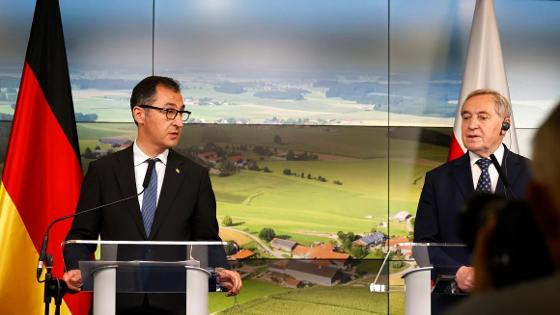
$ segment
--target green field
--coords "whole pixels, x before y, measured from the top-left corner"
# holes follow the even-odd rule
[[[415,139],[387,139],[387,127],[268,126],[224,125],[191,125],[185,126],[184,134],[177,150],[182,151],[189,147],[213,143],[223,148],[242,145],[259,145],[282,151],[308,152],[319,155],[319,159],[310,161],[289,161],[261,157],[249,150],[237,152],[258,162],[259,167],[272,169],[271,173],[243,170],[229,177],[212,176],[212,183],[216,194],[219,220],[226,215],[232,216],[236,229],[247,231],[255,235],[264,227],[273,227],[277,233],[305,245],[318,241],[327,243],[337,231],[363,233],[375,228],[391,235],[408,235],[409,231],[406,223],[393,222],[388,219],[391,214],[403,210],[414,214],[426,172],[446,160],[447,147],[420,142]],[[223,311],[222,314],[376,314],[404,314],[403,293],[381,294],[370,294],[362,282],[360,287],[344,286],[289,289],[267,282],[247,280],[238,299],[240,306],[234,306],[234,298],[226,298],[222,293],[210,294],[210,312]],[[130,123],[79,123],[78,129],[81,151],[98,146],[106,150],[110,146],[99,143],[101,137],[135,137],[135,126]],[[6,123],[0,128],[1,140],[7,142],[10,124]],[[325,177],[326,182],[306,178],[308,174]],[[284,169],[289,169],[299,176],[283,175]],[[281,145],[272,141],[277,134],[282,138]],[[378,228],[381,222],[388,222],[388,228]],[[84,170],[90,160],[83,159]],[[342,185],[333,184],[335,180],[340,181]]]
[[[253,300],[269,296],[286,292],[292,290],[287,288],[282,287],[273,283],[250,279],[250,280],[243,280],[243,287],[241,292],[237,297],[237,303],[242,304],[247,303]],[[212,313],[230,308],[236,308],[235,304],[236,300],[232,297],[226,297],[224,292],[209,293],[209,312]]]
[[[315,287],[292,290],[282,293],[272,295],[268,295],[220,312],[219,314],[314,314],[353,315],[358,314],[389,314],[389,304],[391,307],[390,314],[404,314],[404,293],[380,294],[375,294],[371,293],[364,287],[334,286],[336,287]]]
[[[272,227],[278,235],[284,235],[304,244],[320,241],[326,241],[339,230],[365,233],[375,228],[391,235],[408,235],[407,224],[387,220],[389,215],[404,210],[414,214],[421,189],[425,172],[445,160],[447,148],[405,139],[387,139],[387,127],[328,126],[224,125],[209,125],[191,124],[186,126],[178,149],[213,143],[224,148],[243,145],[261,145],[280,151],[308,152],[319,155],[319,160],[305,161],[288,161],[262,157],[250,151],[237,151],[247,158],[257,160],[260,168],[269,167],[271,173],[242,170],[230,177],[212,176],[212,183],[217,197],[219,218],[229,215],[239,224],[236,228],[254,233],[265,227]],[[105,149],[109,146],[98,143],[100,138],[114,136],[135,137],[135,125],[127,123],[79,123],[78,127],[81,149],[100,147]],[[307,178],[308,175],[326,177],[327,183]],[[283,169],[289,169],[298,176],[283,175]],[[275,136],[281,136],[281,145],[273,141]],[[388,229],[379,227],[380,223],[388,221]],[[342,185],[333,184],[338,180]]]

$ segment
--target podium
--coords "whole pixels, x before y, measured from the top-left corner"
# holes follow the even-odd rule
[[[69,240],[64,243],[65,247],[76,246],[88,247],[99,246],[101,251],[101,259],[93,261],[80,261],[79,266],[82,274],[83,284],[82,290],[93,292],[93,315],[110,315],[116,313],[116,293],[181,293],[186,295],[186,315],[208,315],[208,300],[209,280],[213,275],[212,252],[223,250],[224,242],[185,242],[163,241],[111,241]]]
[[[370,284],[370,292],[385,294],[404,290],[405,296],[405,315],[430,315],[432,311],[432,301],[433,297],[459,296],[466,295],[457,288],[454,278],[455,272],[460,265],[452,258],[463,257],[468,254],[467,245],[459,243],[425,243],[403,242],[398,244],[398,247],[389,249],[374,282]],[[388,268],[391,262],[403,262],[408,266],[405,270],[399,271],[400,278],[404,281],[404,286],[389,284],[390,275],[395,273]],[[397,250],[401,251],[405,257],[400,260],[388,260]]]

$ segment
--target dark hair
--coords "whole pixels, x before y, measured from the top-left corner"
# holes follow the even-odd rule
[[[160,76],[149,76],[144,79],[137,84],[133,89],[130,100],[130,105],[131,111],[135,106],[144,105],[152,105],[149,103],[153,102],[153,98],[156,92],[156,87],[159,85],[163,86],[175,92],[180,92],[180,87],[178,82],[172,78]]]
[[[476,246],[483,246],[488,255],[488,260],[484,262],[488,268],[490,280],[496,288],[505,287],[552,274],[554,269],[552,261],[547,248],[545,239],[533,216],[532,209],[524,202],[518,200],[508,201],[502,195],[478,194],[466,203],[466,208],[459,214],[460,233],[464,241],[471,250]],[[492,216],[496,221],[495,229],[489,236],[485,244],[475,244],[477,235],[481,227],[487,224]]]

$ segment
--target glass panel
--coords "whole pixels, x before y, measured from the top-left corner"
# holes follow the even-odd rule
[[[86,0],[84,1],[61,1],[61,9],[76,117],[78,121],[132,122],[129,101],[132,88],[141,79],[151,74],[152,70],[152,0],[141,0],[108,1]]]
[[[11,120],[13,116],[24,61],[35,5],[35,0],[5,0],[0,5],[0,41],[3,45],[0,45],[0,120]],[[4,155],[2,152],[1,156],[3,159]]]
[[[525,128],[537,128],[543,121],[558,102],[560,98],[560,92],[558,88],[558,82],[560,82],[560,60],[557,55],[560,50],[560,19],[560,3],[553,1],[532,1],[528,0],[518,1],[496,0],[495,5],[500,34],[503,53],[514,114],[516,127]]]
[[[180,78],[186,88],[184,95],[192,109],[192,120],[198,122],[227,123],[353,125],[387,125],[387,1],[338,0],[326,2],[318,0],[295,0],[277,1],[251,0],[237,1],[173,0],[156,2],[155,66],[157,72]]]

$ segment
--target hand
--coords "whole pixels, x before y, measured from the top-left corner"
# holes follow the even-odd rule
[[[240,292],[242,285],[241,275],[237,272],[221,268],[216,268],[215,270],[218,274],[218,280],[220,281],[221,285],[225,287],[228,291],[226,296],[232,296],[236,295]]]
[[[463,291],[466,292],[471,292],[474,288],[475,275],[475,271],[473,267],[461,266],[458,270],[455,276],[455,279],[459,288]]]
[[[75,270],[70,270],[64,273],[63,278],[67,285],[69,290],[69,292],[74,293],[81,291],[82,285],[83,287],[83,282],[81,272],[79,269],[73,269]]]

